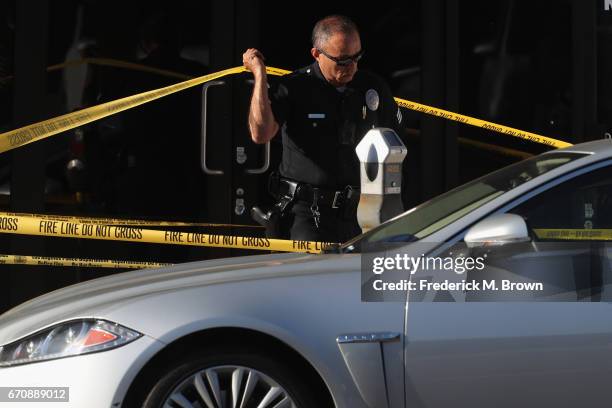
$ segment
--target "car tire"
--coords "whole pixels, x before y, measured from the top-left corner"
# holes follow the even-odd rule
[[[161,374],[148,394],[142,406],[148,408],[180,407],[187,401],[192,404],[197,400],[204,408],[209,406],[217,408],[233,407],[233,395],[237,389],[238,403],[247,397],[244,405],[238,405],[247,408],[258,407],[262,400],[268,396],[270,402],[265,408],[279,406],[290,408],[305,408],[318,407],[316,400],[316,392],[311,385],[301,380],[298,373],[280,359],[260,351],[241,349],[216,348],[187,355],[171,367]],[[241,377],[240,381],[236,381],[237,386],[232,385],[234,377]],[[286,402],[282,405],[277,405],[281,400]],[[245,369],[241,374],[236,371]],[[277,386],[281,389],[272,389]]]

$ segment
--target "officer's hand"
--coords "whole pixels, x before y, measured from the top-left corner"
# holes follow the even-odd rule
[[[264,56],[258,49],[250,48],[243,53],[243,65],[256,76],[265,72]]]

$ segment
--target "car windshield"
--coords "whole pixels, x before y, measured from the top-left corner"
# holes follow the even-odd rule
[[[410,210],[391,222],[382,225],[344,244],[340,249],[352,252],[358,251],[366,245],[389,242],[410,242],[417,241],[437,231],[504,193],[513,189],[532,179],[549,171],[586,155],[582,153],[557,152],[541,155],[519,162],[479,178],[434,198]]]

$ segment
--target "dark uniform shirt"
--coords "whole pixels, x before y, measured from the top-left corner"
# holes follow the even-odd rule
[[[338,89],[328,83],[322,74],[317,62],[281,78],[272,88],[270,96],[274,115],[282,130],[283,153],[280,168],[281,176],[316,186],[334,189],[338,189],[348,185],[359,186],[359,163],[355,150],[356,145],[371,127],[388,127],[398,131],[401,120],[401,114],[386,83],[379,77],[366,71],[358,70],[350,84],[345,87]]]

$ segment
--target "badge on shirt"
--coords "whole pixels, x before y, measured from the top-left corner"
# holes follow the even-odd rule
[[[373,89],[370,89],[366,92],[365,97],[366,105],[371,111],[375,111],[378,109],[379,105],[379,95],[377,91]]]

